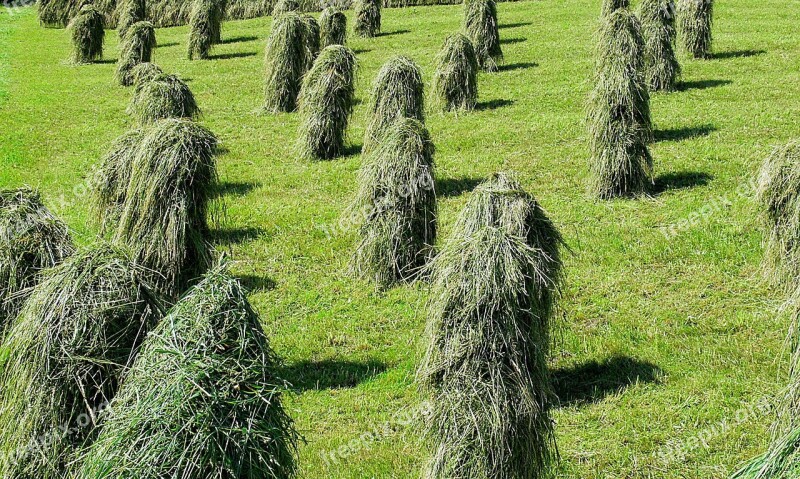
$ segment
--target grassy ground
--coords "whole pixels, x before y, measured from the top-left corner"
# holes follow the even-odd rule
[[[652,107],[659,140],[653,147],[659,193],[649,200],[598,202],[587,195],[587,138],[583,112],[592,77],[592,35],[600,2],[584,0],[546,0],[499,5],[507,65],[498,75],[481,75],[481,111],[459,117],[431,113],[427,122],[438,149],[438,187],[444,236],[474,184],[498,169],[515,169],[562,229],[575,254],[567,259],[568,280],[563,301],[563,331],[552,365],[562,403],[555,413],[562,460],[560,478],[723,478],[739,463],[765,448],[770,416],[749,408],[781,390],[787,320],[776,313],[781,297],[761,283],[758,268],[762,249],[747,181],[773,146],[800,135],[800,51],[796,27],[800,19],[799,0],[726,0],[717,6],[716,58],[703,62],[684,60],[684,90],[654,97]],[[271,19],[227,23],[214,60],[191,62],[185,59],[186,27],[158,30],[157,63],[187,78],[205,114],[202,121],[221,137],[227,153],[219,159],[228,214],[217,235],[221,250],[230,251],[279,353],[287,359],[286,376],[299,389],[289,405],[307,439],[300,456],[304,478],[415,478],[426,456],[415,431],[403,418],[420,400],[414,388],[414,368],[424,321],[425,285],[401,287],[379,295],[369,284],[349,279],[344,271],[355,240],[353,232],[336,226],[355,189],[358,153],[333,162],[309,163],[295,158],[297,115],[260,116],[262,55]],[[118,42],[116,32],[108,32],[106,63],[80,67],[65,65],[70,46],[66,31],[39,28],[33,10],[0,12],[0,188],[28,184],[41,187],[49,204],[66,219],[81,242],[89,243],[96,233],[83,186],[88,172],[114,139],[133,124],[124,111],[132,93],[112,82]],[[357,148],[365,129],[367,89],[381,63],[392,54],[407,54],[420,63],[430,81],[434,56],[446,35],[460,28],[459,5],[384,11],[384,35],[371,41],[350,39],[361,60],[359,100],[350,137]],[[661,455],[675,445],[684,447],[685,455]],[[321,458],[330,450],[339,450],[336,460]],[[674,235],[664,235],[665,228],[678,224]],[[377,441],[362,435],[379,430]]]

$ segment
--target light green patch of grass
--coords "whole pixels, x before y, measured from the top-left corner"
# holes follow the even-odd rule
[[[593,73],[593,38],[600,6],[598,0],[545,1],[498,4],[506,67],[494,75],[480,74],[480,109],[460,116],[430,112],[426,123],[437,147],[441,240],[446,238],[470,188],[497,170],[516,170],[524,188],[536,196],[576,254],[565,258],[564,328],[552,365],[564,403],[554,414],[562,461],[560,478],[724,478],[740,463],[767,448],[769,418],[759,417],[736,426],[736,411],[780,390],[784,381],[786,318],[775,315],[782,297],[764,285],[758,270],[762,252],[752,196],[736,194],[774,147],[800,135],[800,57],[796,29],[800,16],[798,0],[726,0],[715,8],[715,59],[700,62],[681,57],[687,87],[678,92],[652,96],[652,113],[659,141],[652,145],[659,194],[652,199],[597,201],[588,193],[589,157],[585,107]],[[320,453],[343,446],[373,429],[400,423],[392,416],[418,403],[414,374],[425,317],[426,286],[422,283],[377,293],[371,283],[350,279],[344,272],[356,242],[355,232],[335,228],[356,190],[357,154],[329,162],[304,162],[295,152],[298,114],[257,115],[263,100],[262,61],[271,18],[224,23],[223,38],[241,40],[216,46],[210,61],[186,60],[187,27],[158,29],[154,62],[187,79],[204,113],[202,123],[218,135],[227,152],[218,159],[228,210],[218,241],[238,263],[235,269],[256,291],[251,295],[278,352],[288,360],[286,375],[301,391],[287,405],[308,441],[300,450],[304,478],[415,478],[426,456],[414,430],[405,427],[336,464],[326,464]],[[67,31],[40,28],[31,8],[9,23],[0,16],[0,28],[11,28],[0,48],[8,53],[11,66],[7,100],[0,104],[0,188],[29,184],[42,188],[45,200],[75,231],[79,242],[89,242],[98,229],[90,220],[89,202],[76,189],[116,137],[135,124],[124,112],[133,91],[115,85],[113,62],[76,67],[65,64],[70,48]],[[383,35],[373,39],[348,38],[361,63],[350,139],[360,146],[367,122],[368,88],[384,60],[401,53],[419,63],[430,87],[440,46],[462,23],[462,5],[383,10]],[[685,460],[664,465],[654,456],[670,441],[685,442],[725,420],[735,425],[689,452]],[[697,224],[668,239],[660,229],[709,210]],[[117,59],[117,35],[106,35],[106,59]]]

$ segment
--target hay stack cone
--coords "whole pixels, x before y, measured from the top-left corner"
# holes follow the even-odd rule
[[[466,111],[473,110],[477,104],[478,92],[478,65],[475,50],[469,39],[464,34],[456,34],[447,38],[443,49],[437,58],[437,66],[434,78],[434,94],[439,106],[445,111]]]
[[[679,0],[678,14],[680,25],[680,31],[683,42],[684,49],[695,59],[708,59],[712,57],[712,40],[713,12],[714,0]]]
[[[347,31],[347,19],[344,13],[335,7],[326,7],[323,11],[320,17],[320,25],[321,47],[324,48],[333,45],[346,45]]]
[[[294,111],[297,105],[297,100],[308,64],[307,60],[306,39],[306,27],[298,14],[289,11],[275,18],[272,31],[268,40],[265,55],[265,94],[264,111],[275,113]]]
[[[120,40],[124,40],[129,29],[135,24],[146,20],[146,7],[145,0],[124,0],[117,5],[117,14],[119,19],[117,23],[117,29]]]
[[[70,22],[69,29],[71,34],[73,49],[71,60],[74,64],[87,64],[102,59],[103,54],[104,30],[104,20],[102,15],[94,6],[87,4],[81,8],[79,14]]]
[[[354,33],[359,36],[365,38],[372,38],[378,36],[381,31],[381,0],[356,0],[354,6]]]
[[[470,39],[476,51],[479,67],[488,72],[496,72],[499,68],[498,64],[503,60],[503,54],[500,42],[499,26],[497,16],[497,7],[494,0],[465,0],[464,32]]]
[[[674,13],[675,9],[673,0],[643,0],[639,8],[639,17],[642,27],[642,32],[645,43],[644,55],[645,59],[645,77],[647,85],[651,91],[669,91],[674,90],[681,72],[681,68],[675,54],[674,47],[676,36]]]
[[[128,28],[127,34],[121,43],[120,52],[120,57],[117,64],[116,77],[118,82],[125,87],[134,84],[133,69],[137,64],[150,62],[152,58],[152,52],[156,45],[155,29],[152,23],[148,22],[138,22]]]
[[[213,45],[217,44],[221,42],[221,26],[224,15],[224,9],[220,0],[193,0],[189,21],[190,33],[188,44],[188,58],[191,60],[196,59],[208,59]]]

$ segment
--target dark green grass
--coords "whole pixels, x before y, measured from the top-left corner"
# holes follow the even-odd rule
[[[798,136],[800,101],[800,48],[796,39],[800,13],[779,0],[720,2],[715,11],[715,49],[719,57],[711,61],[684,61],[683,86],[676,93],[653,95],[651,105],[658,142],[653,145],[657,196],[651,200],[598,202],[586,193],[589,155],[584,106],[592,85],[594,40],[601,2],[577,0],[568,2],[542,1],[498,4],[501,32],[507,65],[497,75],[481,75],[478,110],[459,116],[429,112],[426,122],[437,148],[440,238],[447,237],[470,188],[496,170],[515,169],[525,189],[534,193],[576,254],[565,256],[564,329],[551,364],[564,405],[553,412],[562,463],[559,472],[563,478],[721,479],[768,446],[770,420],[757,420],[735,425],[735,411],[783,388],[786,375],[779,373],[788,321],[775,313],[783,298],[760,282],[761,235],[752,198],[736,194],[774,148]],[[424,329],[425,283],[376,294],[369,282],[349,279],[345,268],[358,238],[355,231],[336,226],[355,191],[360,157],[353,148],[349,156],[329,162],[302,162],[294,151],[299,115],[252,115],[263,99],[262,54],[272,19],[225,23],[227,38],[258,37],[258,41],[218,44],[216,55],[251,55],[198,62],[185,60],[186,27],[158,30],[160,47],[154,61],[188,79],[204,112],[203,123],[219,137],[227,152],[217,159],[228,213],[217,235],[237,262],[234,271],[256,289],[250,296],[278,353],[288,359],[288,379],[299,384],[300,394],[286,403],[309,442],[300,447],[300,471],[309,479],[418,478],[424,457],[411,430],[405,428],[337,462],[323,460],[321,453],[344,446],[419,402],[413,381],[418,341]],[[33,9],[11,17],[0,15],[0,151],[0,187],[40,186],[46,203],[75,230],[76,242],[87,243],[97,231],[79,187],[114,139],[135,125],[124,113],[131,91],[113,84],[113,63],[74,68],[62,64],[70,50],[68,33],[39,27]],[[429,86],[444,37],[462,28],[462,6],[450,6],[383,10],[383,36],[369,40],[348,38],[362,65],[350,138],[361,139],[368,120],[368,92],[379,67],[392,55],[405,54],[420,63]],[[686,460],[664,465],[654,455],[669,441],[687,441],[700,432],[733,417],[730,430],[689,453]],[[670,240],[660,230],[723,198],[730,202]],[[108,35],[108,52],[117,52],[117,35]]]

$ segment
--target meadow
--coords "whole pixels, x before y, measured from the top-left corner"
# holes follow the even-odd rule
[[[513,170],[561,230],[572,253],[564,255],[566,276],[551,367],[560,404],[554,414],[560,454],[559,478],[725,478],[744,461],[766,449],[773,415],[762,406],[775,400],[786,382],[788,317],[778,312],[784,296],[767,285],[761,275],[762,240],[750,183],[765,156],[800,132],[800,50],[796,30],[800,17],[800,0],[726,1],[716,5],[714,57],[703,62],[682,56],[683,78],[678,92],[653,95],[655,186],[651,198],[599,201],[588,192],[589,156],[585,103],[592,88],[594,35],[601,5],[595,0],[539,0],[499,4],[500,33],[506,61],[496,74],[480,74],[478,111],[456,115],[428,111],[427,124],[436,147],[440,237],[444,239],[473,187],[497,170]],[[406,420],[421,404],[414,380],[428,296],[425,282],[381,291],[346,274],[357,236],[343,215],[355,194],[370,83],[381,65],[394,54],[406,54],[420,64],[429,85],[436,55],[447,35],[461,29],[461,5],[384,9],[383,33],[375,39],[348,38],[359,59],[356,109],[349,133],[350,145],[346,158],[316,162],[300,159],[296,149],[298,114],[262,114],[264,46],[273,20],[269,18],[225,22],[223,40],[206,62],[186,60],[187,27],[158,29],[154,62],[187,80],[202,110],[201,122],[219,136],[224,152],[218,159],[222,184],[218,195],[226,207],[213,234],[217,248],[235,262],[233,271],[243,281],[277,353],[287,361],[280,373],[295,387],[287,406],[306,442],[300,448],[300,475],[307,478],[416,478],[426,456],[416,428]],[[69,66],[70,38],[65,30],[40,28],[33,8],[0,11],[0,189],[28,184],[41,190],[46,204],[70,226],[78,243],[90,244],[99,232],[90,206],[87,182],[102,153],[134,122],[125,112],[132,93],[114,82],[118,35],[107,31],[105,61],[85,66]]]

